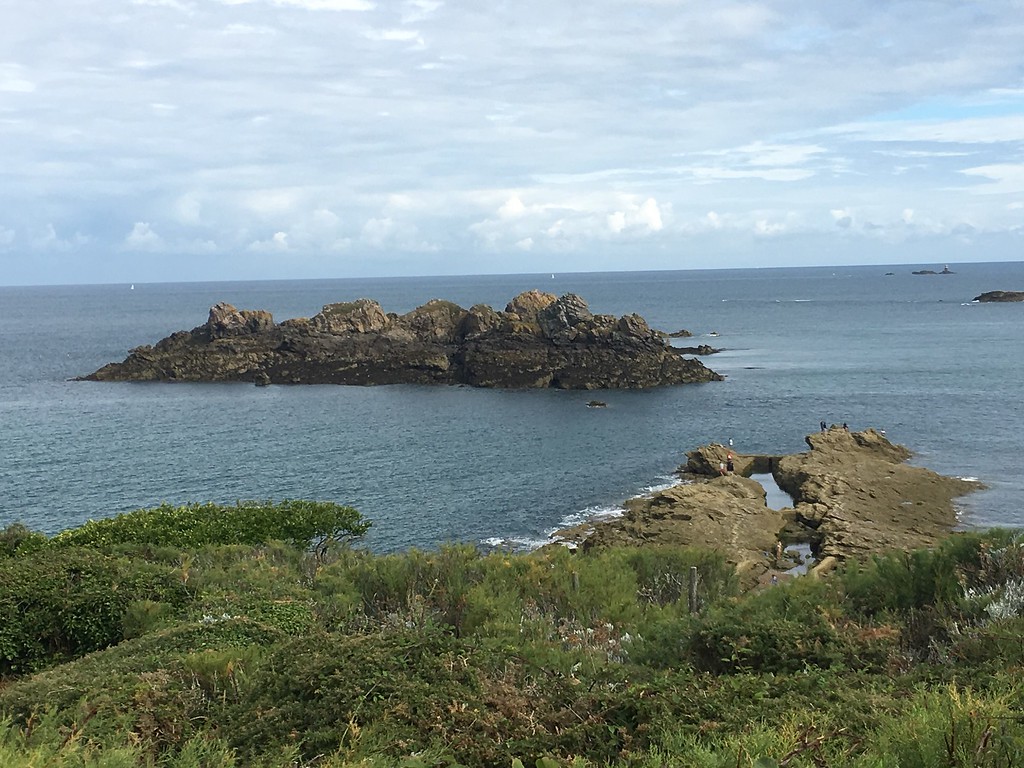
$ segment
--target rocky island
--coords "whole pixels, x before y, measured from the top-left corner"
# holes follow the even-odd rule
[[[1020,302],[1024,301],[1024,291],[1004,291],[998,290],[983,293],[973,298],[972,301],[984,303],[1009,302]]]
[[[586,302],[576,294],[556,295],[531,290],[518,295],[500,312],[480,303],[467,310],[449,301],[433,300],[403,315],[385,313],[377,302],[367,299],[327,305],[313,318],[289,319],[277,324],[268,311],[239,310],[224,302],[211,308],[207,322],[189,331],[178,331],[151,346],[133,348],[123,362],[109,364],[81,379],[93,381],[240,381],[261,384],[461,384],[481,387],[582,389],[641,388],[722,380],[721,376],[672,346],[639,315],[614,316],[591,313]]]
[[[586,549],[617,544],[689,546],[721,550],[748,587],[788,568],[778,555],[783,545],[794,542],[808,543],[820,570],[842,560],[890,550],[907,551],[934,546],[957,525],[953,500],[981,487],[978,483],[947,477],[904,463],[912,454],[874,429],[851,433],[840,426],[807,435],[808,452],[785,456],[744,455],[716,443],[687,453],[687,463],[677,471],[685,482],[654,494],[629,500],[622,517],[583,525],[554,534],[557,539]],[[748,475],[769,473],[794,502],[791,508],[777,510],[767,507],[764,487]],[[734,473],[721,474],[731,454]]]

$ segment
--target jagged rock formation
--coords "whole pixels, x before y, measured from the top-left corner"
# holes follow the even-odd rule
[[[502,313],[480,304],[467,310],[451,302],[434,300],[403,315],[386,314],[377,302],[367,299],[328,305],[316,316],[275,323],[269,312],[240,310],[224,302],[213,307],[206,323],[189,331],[179,331],[153,345],[134,348],[123,362],[109,364],[82,379],[100,381],[247,381],[259,384],[341,384],[364,385],[401,383],[464,384],[483,387],[592,389],[633,388],[721,380],[721,376],[673,348],[639,316],[592,315],[584,299],[571,293],[560,297],[531,290],[514,298]]]
[[[972,301],[987,303],[990,302],[1020,302],[1024,301],[1024,291],[990,291],[975,297]]]
[[[806,437],[810,452],[784,456],[744,455],[717,443],[688,452],[686,464],[678,471],[688,482],[626,503],[623,517],[583,525],[554,534],[559,541],[575,543],[585,548],[616,544],[649,545],[688,545],[717,549],[735,566],[743,584],[752,586],[780,565],[776,557],[777,542],[808,541],[818,562],[836,561],[891,550],[908,550],[931,547],[956,527],[953,499],[980,488],[980,484],[942,476],[927,469],[906,465],[910,451],[889,441],[873,429],[852,433],[838,426]],[[764,489],[747,475],[771,472],[780,488],[795,500],[792,508],[774,511],[766,506]],[[733,457],[734,474],[721,474],[729,456]]]

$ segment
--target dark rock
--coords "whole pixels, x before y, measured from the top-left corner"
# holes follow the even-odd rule
[[[689,331],[684,329],[681,329],[674,332],[668,333],[667,336],[673,338],[687,338],[692,337],[693,334]]]
[[[992,302],[1020,302],[1024,301],[1024,291],[990,291],[975,297],[972,301],[987,303]]]
[[[714,348],[708,345],[699,345],[695,347],[681,347],[677,348],[680,353],[686,354],[701,355],[701,356],[715,354],[721,351],[720,349]]]
[[[587,403],[587,407],[594,408],[603,408],[607,407],[607,403],[603,401],[595,400],[591,400]]]
[[[112,363],[83,378],[87,380],[204,381],[252,381],[258,383],[329,383],[363,385],[401,383],[450,384],[511,388],[552,387],[571,389],[633,388],[722,380],[720,376],[669,345],[638,316],[592,315],[585,301],[572,293],[559,297],[531,290],[514,298],[503,313],[481,304],[467,310],[451,302],[434,300],[403,315],[386,314],[376,302],[366,299],[327,305],[314,317],[287,320],[275,325],[269,312],[238,310],[229,304],[216,304],[204,326],[170,335],[153,346],[137,347],[122,363]]]

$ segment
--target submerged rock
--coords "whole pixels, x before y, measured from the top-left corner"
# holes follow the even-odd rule
[[[721,376],[673,348],[639,316],[592,315],[585,301],[574,293],[557,297],[534,290],[515,296],[502,313],[482,304],[467,310],[449,301],[434,300],[403,315],[386,314],[377,302],[367,299],[327,305],[316,316],[275,323],[269,312],[241,310],[223,302],[211,308],[207,322],[189,332],[178,331],[152,346],[138,347],[121,363],[111,363],[82,379],[100,381],[242,381],[266,383],[328,383],[363,385],[400,383],[463,384],[482,387],[591,389],[636,388],[722,380]]]

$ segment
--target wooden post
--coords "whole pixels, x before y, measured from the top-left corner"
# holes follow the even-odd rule
[[[689,611],[692,615],[698,612],[697,592],[698,576],[698,570],[696,566],[691,566],[689,574],[688,603]]]

